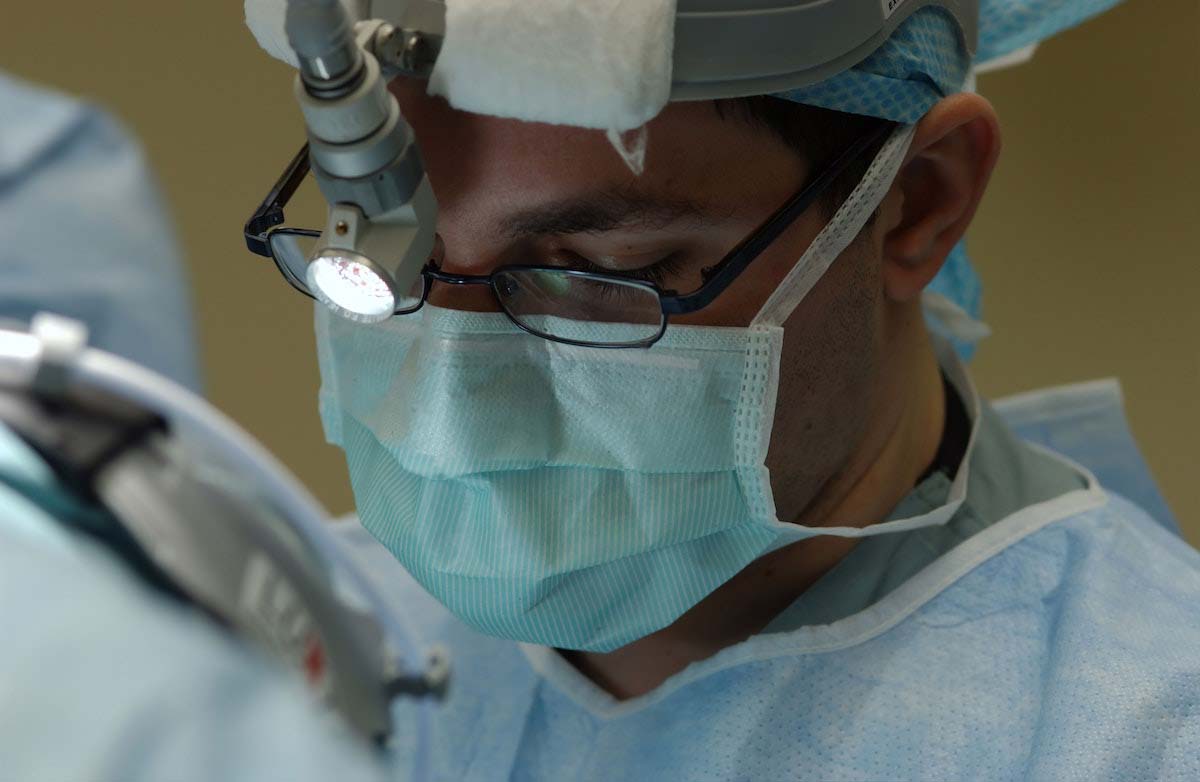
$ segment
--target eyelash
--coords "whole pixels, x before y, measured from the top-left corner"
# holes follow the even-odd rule
[[[664,281],[682,269],[684,259],[682,253],[676,252],[670,254],[659,260],[640,268],[620,271],[601,266],[586,258],[572,253],[564,254],[564,264],[571,268],[586,272],[633,279],[651,283],[661,287]]]

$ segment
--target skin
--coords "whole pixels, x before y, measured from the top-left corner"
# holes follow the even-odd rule
[[[912,488],[935,456],[944,422],[944,399],[939,371],[921,313],[920,295],[969,226],[999,155],[1001,134],[991,104],[977,95],[961,94],[942,100],[920,122],[911,148],[874,221],[839,258],[786,322],[778,401],[767,462],[779,519],[814,526],[864,526],[882,521]],[[593,265],[626,271],[672,257],[659,285],[689,292],[700,285],[700,270],[720,259],[801,187],[810,166],[769,131],[734,118],[721,119],[709,103],[672,104],[650,123],[645,172],[634,177],[601,132],[468,114],[424,94],[423,84],[399,80],[392,87],[418,140],[439,205],[440,262],[447,271],[481,275],[504,263],[573,263],[584,257]],[[668,627],[610,653],[562,652],[584,674],[619,700],[643,695],[689,664],[754,635],[850,551],[853,540],[822,536],[791,545],[756,561]],[[746,327],[829,218],[819,203],[794,224],[709,307],[671,322]],[[429,300],[440,306],[474,310],[496,309],[489,290],[435,285]]]

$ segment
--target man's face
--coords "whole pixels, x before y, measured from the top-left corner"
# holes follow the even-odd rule
[[[484,274],[504,264],[551,264],[610,271],[656,282],[660,287],[687,294],[701,286],[702,270],[716,263],[801,188],[810,166],[771,132],[738,119],[723,119],[710,102],[672,104],[649,124],[645,172],[634,176],[602,132],[488,117],[453,110],[442,100],[426,96],[422,82],[397,80],[392,88],[416,136],[439,207],[437,229],[444,246],[443,269],[453,273]],[[872,404],[880,343],[879,239],[870,232],[843,254],[786,323],[778,402],[769,463],[780,519],[796,518],[854,448]],[[818,204],[811,208],[706,309],[670,320],[672,325],[747,326],[827,221],[829,214]],[[445,308],[495,310],[489,290],[435,284],[429,301]]]

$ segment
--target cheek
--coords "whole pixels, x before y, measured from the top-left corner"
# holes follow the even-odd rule
[[[867,425],[880,362],[881,286],[876,253],[855,244],[839,258],[785,324],[785,336],[780,369],[780,384],[768,460],[779,516],[782,520],[795,519],[817,494],[823,485],[841,469],[859,444]]]

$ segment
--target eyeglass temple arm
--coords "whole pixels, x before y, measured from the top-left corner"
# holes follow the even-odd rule
[[[669,315],[695,312],[711,304],[743,271],[805,212],[843,172],[851,162],[891,132],[891,124],[885,124],[877,130],[862,137],[849,147],[796,195],[741,244],[735,248],[720,262],[708,271],[711,275],[697,290],[689,294],[662,298],[663,312]]]
[[[281,224],[284,220],[283,206],[287,204],[309,171],[309,147],[306,142],[292,159],[283,173],[244,226],[244,236],[249,251],[264,257],[271,257],[271,252],[266,239],[266,233],[271,227]]]

